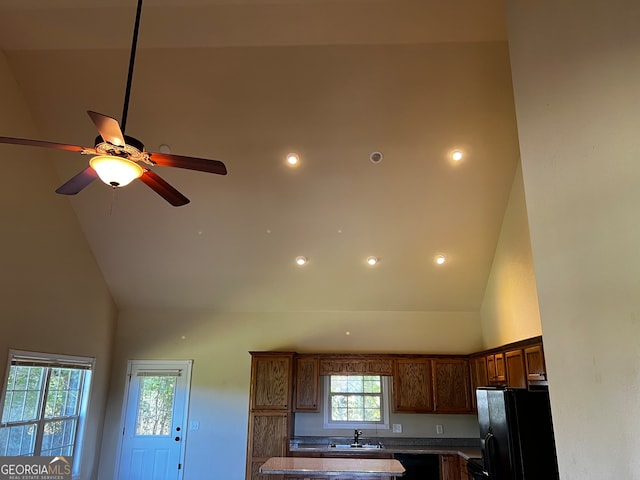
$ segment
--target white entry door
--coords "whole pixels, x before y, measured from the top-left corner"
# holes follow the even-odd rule
[[[116,480],[182,480],[185,437],[192,361],[128,361],[128,383],[125,389],[125,403],[123,408],[122,435],[119,448],[119,459],[116,474]]]

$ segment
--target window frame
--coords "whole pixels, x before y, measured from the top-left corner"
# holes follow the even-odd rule
[[[324,420],[323,425],[325,429],[354,429],[385,430],[389,429],[390,420],[390,401],[391,377],[383,375],[346,375],[349,376],[379,376],[381,380],[381,419],[379,422],[359,421],[335,421],[331,420],[331,379],[332,375],[325,375],[322,384],[323,390],[322,394],[323,400],[323,414]],[[334,376],[346,376],[343,374],[337,374]]]
[[[0,398],[0,427],[4,427],[25,424],[36,424],[37,431],[34,446],[33,456],[40,456],[45,423],[69,419],[76,419],[75,436],[72,449],[72,456],[73,460],[72,471],[73,479],[78,478],[90,395],[92,382],[92,376],[95,365],[95,357],[85,357],[10,349]],[[12,366],[30,366],[47,368],[40,390],[40,399],[36,418],[28,421],[2,422],[7,394],[9,378]],[[75,368],[83,371],[82,385],[79,390],[78,410],[77,415],[53,417],[48,418],[45,411],[46,397],[49,387],[50,371],[55,368]]]

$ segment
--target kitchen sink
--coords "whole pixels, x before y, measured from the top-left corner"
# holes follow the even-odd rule
[[[330,446],[331,448],[342,449],[382,449],[384,445],[380,444],[331,444]]]

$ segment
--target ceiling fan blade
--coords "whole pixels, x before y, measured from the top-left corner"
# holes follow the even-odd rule
[[[139,179],[162,197],[173,206],[180,206],[188,204],[191,201],[183,195],[166,181],[152,171],[146,170]]]
[[[117,146],[124,146],[125,144],[124,136],[117,120],[109,116],[92,111],[87,111],[103,140]]]
[[[56,190],[56,193],[68,195],[74,195],[78,193],[98,177],[96,172],[92,167],[88,167],[70,179]]]
[[[40,147],[51,148],[70,151],[77,152],[91,152],[94,150],[79,146],[65,144],[50,142],[37,140],[7,137],[0,137],[0,143],[9,144],[32,146]]]
[[[227,171],[225,165],[221,161],[184,156],[171,154],[167,154],[150,152],[149,155],[150,160],[155,164],[161,166],[173,167],[193,170],[222,175],[226,175]]]

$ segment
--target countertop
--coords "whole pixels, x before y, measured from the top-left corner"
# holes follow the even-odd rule
[[[376,477],[402,476],[405,470],[401,463],[393,459],[340,458],[273,457],[267,460],[258,471],[263,474],[319,474],[331,476],[342,475]]]

